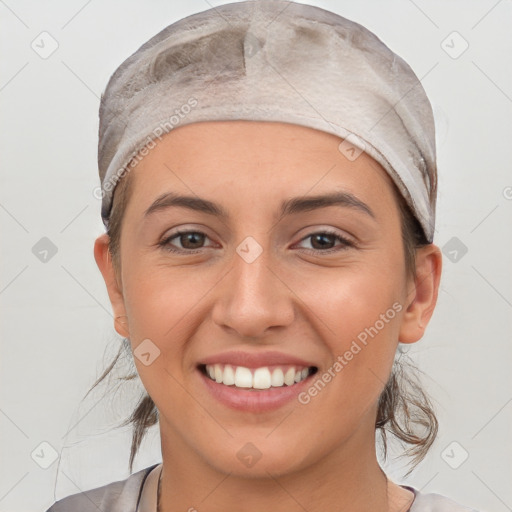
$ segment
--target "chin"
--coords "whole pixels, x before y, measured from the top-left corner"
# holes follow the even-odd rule
[[[305,456],[308,451],[302,439],[281,439],[277,436],[273,439],[266,438],[268,432],[263,435],[251,437],[247,435],[233,439],[223,447],[222,454],[218,452],[207,456],[207,462],[219,472],[243,478],[266,479],[270,477],[277,477],[292,473],[301,469],[306,465]]]

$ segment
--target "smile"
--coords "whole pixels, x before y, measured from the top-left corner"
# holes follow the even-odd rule
[[[317,371],[317,367],[301,367],[289,365],[267,366],[252,368],[227,364],[206,364],[199,367],[203,374],[216,383],[235,388],[245,389],[264,390],[272,388],[279,388],[285,386],[292,386],[304,380]]]

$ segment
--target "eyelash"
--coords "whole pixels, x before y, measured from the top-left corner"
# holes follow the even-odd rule
[[[326,230],[319,231],[312,233],[301,239],[301,242],[316,235],[325,235],[334,236],[336,240],[340,241],[345,246],[337,249],[333,248],[324,250],[318,249],[304,249],[305,251],[316,254],[321,253],[331,253],[345,250],[350,247],[355,247],[355,243],[340,235],[334,231],[326,229]],[[158,243],[158,246],[169,252],[175,253],[188,254],[195,254],[200,252],[205,248],[193,249],[174,249],[169,246],[170,241],[182,235],[192,233],[202,235],[208,238],[206,234],[200,231],[192,230],[186,230],[184,231],[178,231]]]

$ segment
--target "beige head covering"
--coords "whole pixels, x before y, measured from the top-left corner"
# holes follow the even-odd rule
[[[348,159],[355,159],[362,149],[386,169],[422,226],[427,241],[432,242],[435,222],[436,176],[435,130],[432,109],[421,83],[409,66],[363,26],[321,8],[282,0],[254,0],[223,5],[185,18],[167,27],[144,44],[120,66],[112,76],[101,99],[98,160],[102,191],[102,218],[107,227],[115,185],[155,144],[164,134],[179,126],[199,121],[233,120],[279,121],[302,125],[337,135],[346,140],[339,147]]]

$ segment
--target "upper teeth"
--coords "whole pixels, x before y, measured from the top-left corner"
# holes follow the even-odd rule
[[[281,387],[285,385],[289,386],[299,382],[304,379],[309,375],[309,368],[281,367],[276,367],[271,370],[267,367],[263,367],[252,369],[246,367],[216,364],[212,365],[206,365],[206,371],[210,378],[218,383],[230,386],[232,385],[243,388],[266,389],[273,387]]]

